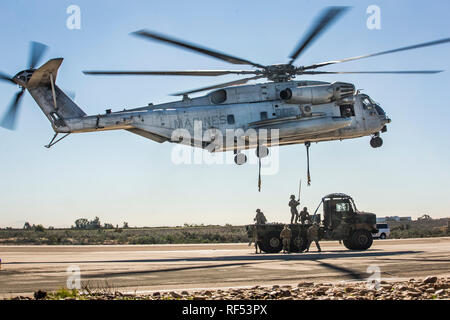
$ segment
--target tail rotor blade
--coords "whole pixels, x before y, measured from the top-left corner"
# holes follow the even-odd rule
[[[15,128],[17,113],[20,103],[22,97],[25,91],[26,90],[22,90],[17,93],[12,103],[9,107],[5,115],[0,123],[0,126],[7,129],[12,130],[16,129]]]
[[[7,81],[11,83],[15,84],[15,83],[10,76],[1,72],[0,73],[0,80]]]
[[[41,43],[37,42],[31,42],[30,55],[29,59],[29,63],[28,65],[30,69],[34,69],[39,62],[43,56],[48,47],[45,45]]]

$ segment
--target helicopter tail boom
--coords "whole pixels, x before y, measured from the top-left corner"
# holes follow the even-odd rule
[[[62,62],[62,58],[50,60],[41,67],[33,72],[33,74],[29,80],[25,85],[31,95],[51,123],[55,132],[70,132],[70,130],[65,123],[65,119],[78,118],[83,117],[87,114],[83,110],[76,105],[74,101],[69,98],[55,83],[58,70]]]

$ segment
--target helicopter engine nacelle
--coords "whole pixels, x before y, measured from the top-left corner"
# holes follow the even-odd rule
[[[341,100],[346,97],[353,96],[355,91],[355,88],[353,84],[340,82],[335,82],[331,84],[322,85],[306,86],[292,88],[288,88],[280,92],[280,98],[284,100],[288,103],[297,104],[310,104],[314,105],[332,102],[332,101]]]

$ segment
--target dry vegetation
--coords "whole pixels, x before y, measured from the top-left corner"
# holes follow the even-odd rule
[[[22,244],[69,245],[134,244],[171,244],[194,243],[244,243],[249,241],[246,231],[245,226],[191,225],[186,225],[182,227],[123,228],[99,229],[46,229],[39,225],[29,230],[5,228],[0,230],[0,244],[13,244],[18,245]],[[428,237],[449,236],[448,218],[423,221],[411,221],[403,222],[389,221],[391,232],[391,238],[413,238]]]
[[[42,231],[15,229],[4,229],[0,230],[0,244],[35,244],[58,245],[76,245],[109,244],[171,244],[194,243],[231,243],[248,242],[248,238],[244,226],[230,226],[196,226],[174,227],[164,227],[142,228],[82,230],[76,229],[46,229]]]

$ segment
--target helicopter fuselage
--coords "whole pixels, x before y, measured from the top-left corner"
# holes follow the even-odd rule
[[[106,114],[78,118],[64,119],[64,125],[54,126],[55,132],[74,133],[124,129],[159,142],[168,141],[206,148],[212,152],[255,148],[261,140],[260,134],[266,131],[267,140],[264,144],[268,146],[348,139],[378,134],[390,120],[378,104],[374,102],[365,94],[353,93],[339,100],[334,100],[324,103],[317,103],[317,96],[312,99],[312,103],[293,103],[280,97],[280,93],[287,88],[308,88],[331,87],[331,83],[316,81],[286,81],[224,88],[196,98],[185,97],[179,101],[114,112],[107,110]],[[237,138],[246,140],[241,146],[235,142]],[[230,134],[233,137],[230,144]]]

